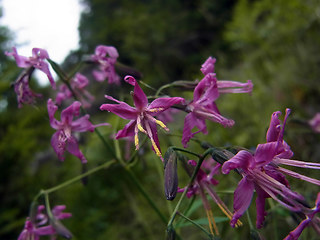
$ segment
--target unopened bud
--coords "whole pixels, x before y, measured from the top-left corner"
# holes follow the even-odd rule
[[[176,234],[175,231],[173,227],[171,227],[167,229],[167,235],[166,240],[175,240],[175,239]]]
[[[168,149],[164,156],[164,183],[165,193],[167,200],[173,200],[175,197],[177,193],[178,187],[177,163],[177,155],[175,151],[171,148],[168,148]]]

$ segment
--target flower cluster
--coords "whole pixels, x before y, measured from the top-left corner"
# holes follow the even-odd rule
[[[39,205],[35,219],[27,218],[23,231],[19,234],[18,240],[39,240],[41,236],[51,236],[51,239],[55,239],[54,235],[59,234],[67,238],[71,238],[72,234],[60,223],[60,220],[70,218],[73,214],[63,212],[67,206],[63,205],[59,205],[55,206],[52,210],[52,215],[50,220],[47,214],[42,211],[46,210],[44,205]]]
[[[289,145],[284,139],[285,126],[291,111],[287,108],[283,121],[280,120],[281,111],[277,111],[272,114],[269,127],[266,134],[266,143],[258,144],[254,152],[244,149],[233,153],[229,152],[219,160],[213,156],[218,150],[209,146],[205,154],[212,154],[208,159],[207,155],[193,154],[199,157],[199,162],[194,160],[184,161],[184,167],[191,179],[188,185],[183,188],[178,188],[178,165],[176,147],[169,148],[163,159],[160,146],[165,144],[158,135],[158,127],[168,132],[167,123],[175,120],[175,116],[179,111],[185,114],[181,140],[182,147],[180,151],[190,152],[187,148],[191,139],[198,133],[208,134],[206,120],[217,123],[225,127],[232,127],[236,122],[226,117],[219,112],[217,101],[221,94],[230,93],[251,93],[253,88],[252,81],[242,82],[223,80],[218,80],[215,71],[216,58],[209,57],[201,66],[202,79],[198,81],[191,81],[185,84],[193,90],[193,99],[189,99],[179,96],[159,96],[158,91],[150,102],[137,79],[130,75],[124,77],[123,81],[133,87],[131,94],[134,106],[129,105],[121,95],[118,99],[110,95],[104,95],[108,102],[103,104],[99,103],[101,111],[110,112],[128,121],[115,135],[115,139],[125,138],[133,141],[137,151],[141,146],[141,133],[146,135],[146,139],[151,140],[151,150],[163,161],[165,180],[165,193],[168,200],[173,200],[178,192],[183,192],[188,198],[200,195],[208,220],[211,234],[219,234],[209,201],[206,196],[207,193],[229,219],[232,227],[242,226],[240,219],[250,205],[255,191],[256,193],[256,223],[257,229],[263,227],[267,213],[265,206],[266,199],[272,198],[286,208],[297,213],[304,218],[296,229],[289,233],[286,239],[297,239],[305,227],[311,226],[320,234],[320,220],[316,215],[320,210],[320,192],[318,195],[314,209],[309,207],[303,195],[292,190],[286,175],[320,186],[320,181],[285,168],[281,165],[313,169],[320,169],[320,163],[314,163],[290,159],[294,154]],[[32,49],[32,57],[19,56],[15,47],[11,52],[6,54],[15,58],[17,66],[25,69],[13,85],[16,93],[19,107],[25,104],[35,104],[35,98],[42,96],[32,91],[29,85],[32,73],[37,69],[45,73],[54,91],[57,86],[49,70],[48,62],[59,76],[62,82],[55,94],[55,101],[48,97],[47,108],[50,126],[57,131],[51,136],[51,145],[58,158],[63,162],[66,151],[80,159],[82,164],[87,164],[87,159],[79,147],[79,133],[97,131],[96,127],[109,125],[108,123],[92,124],[85,108],[89,108],[95,99],[86,89],[90,83],[89,79],[79,72],[69,77],[50,59],[46,50],[37,48]],[[71,233],[60,223],[61,219],[72,217],[70,213],[62,213],[66,206],[56,206],[51,211],[47,209],[47,214],[43,213],[45,207],[41,205],[35,217],[26,218],[25,226],[18,239],[22,240],[31,239],[38,239],[42,236],[60,234],[71,238]],[[108,84],[114,84],[120,87],[121,80],[115,69],[119,55],[117,49],[111,46],[99,45],[90,57],[90,61],[98,64],[99,69],[91,72],[98,83],[108,79]],[[233,214],[214,189],[220,183],[214,178],[220,171],[224,174],[229,174],[233,169],[242,177],[234,191]],[[307,123],[315,132],[319,132],[319,116],[317,115]],[[116,160],[129,171],[127,163],[114,154]],[[55,118],[56,112],[65,106],[61,111],[60,121]],[[124,155],[129,159],[127,147]],[[167,228],[172,230],[171,220]],[[109,114],[101,112],[105,117]]]

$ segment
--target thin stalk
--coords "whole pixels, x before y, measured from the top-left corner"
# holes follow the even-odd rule
[[[139,190],[150,205],[157,214],[161,220],[165,223],[166,223],[167,219],[160,211],[159,209],[152,200],[146,192],[144,188],[142,186],[137,178],[131,170],[132,169],[130,169],[126,167],[125,170],[129,173],[128,175],[138,188]]]
[[[173,150],[175,150],[183,152],[188,153],[197,157],[200,159],[201,157],[202,156],[198,154],[183,148],[176,147],[172,147]]]
[[[206,234],[207,234],[210,239],[214,239],[212,234],[210,233],[204,228],[199,224],[195,222],[191,219],[184,215],[179,212],[177,212],[177,214],[186,220],[190,222],[200,229],[201,230]]]
[[[103,164],[88,171],[87,172],[77,176],[67,181],[56,186],[45,190],[41,190],[40,194],[39,194],[36,196],[43,194],[48,194],[58,190],[67,186],[82,179],[82,178],[90,175],[102,169],[107,168],[111,165],[115,163],[116,162],[114,159]]]
[[[171,227],[172,224],[174,220],[176,213],[177,213],[180,206],[184,197],[185,197],[187,192],[189,188],[192,184],[200,168],[202,163],[206,156],[212,152],[212,149],[209,149],[205,151],[203,155],[199,156],[199,160],[192,175],[188,185],[187,186],[181,196],[171,216],[167,226],[169,227],[167,228]]]

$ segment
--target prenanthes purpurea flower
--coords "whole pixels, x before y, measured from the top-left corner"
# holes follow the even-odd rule
[[[253,85],[250,80],[246,83],[242,83],[233,81],[218,81],[214,72],[214,65],[216,60],[210,56],[201,67],[201,72],[205,75],[203,79],[198,83],[194,90],[193,99],[190,103],[188,103],[185,110],[188,112],[187,116],[185,117],[182,140],[183,147],[187,147],[187,144],[192,137],[196,134],[200,132],[204,134],[208,133],[205,121],[206,119],[215,122],[219,123],[225,127],[231,127],[234,125],[234,121],[226,118],[221,115],[215,102],[218,98],[221,93],[251,93]],[[198,128],[198,131],[194,132],[191,131],[194,127]]]
[[[11,52],[6,52],[7,57],[8,56],[13,56],[15,59],[18,67],[27,69],[32,67],[41,71],[46,74],[48,78],[53,89],[57,88],[56,87],[54,80],[50,72],[49,67],[47,62],[45,62],[45,59],[49,59],[49,56],[46,50],[39,48],[33,48],[32,51],[32,55],[31,57],[19,56],[15,47],[13,47]]]
[[[64,153],[66,150],[73,155],[79,158],[83,164],[87,162],[86,158],[80,150],[78,144],[76,137],[72,134],[75,132],[84,132],[88,131],[93,132],[96,127],[104,125],[109,125],[106,123],[94,125],[89,121],[90,116],[87,114],[73,121],[73,117],[79,116],[80,112],[81,103],[78,101],[73,102],[70,106],[64,109],[61,113],[61,122],[54,118],[55,112],[57,111],[58,107],[53,103],[52,99],[49,99],[47,105],[50,123],[51,127],[57,130],[53,135],[51,139],[51,144],[59,159],[63,161],[64,159]]]
[[[135,107],[132,107],[126,103],[113,98],[113,97],[106,95],[105,97],[109,100],[116,102],[116,104],[102,104],[100,109],[114,113],[122,118],[130,120],[130,122],[121,130],[116,134],[116,139],[132,136],[134,136],[134,140],[137,151],[139,148],[139,140],[138,135],[139,131],[147,135],[150,139],[152,144],[152,148],[155,153],[162,159],[160,147],[157,130],[157,124],[168,132],[169,130],[164,123],[154,117],[176,104],[180,103],[184,101],[184,99],[180,97],[168,97],[158,98],[153,101],[149,104],[147,97],[137,82],[136,79],[131,76],[126,76],[124,80],[128,83],[134,86],[134,91],[132,95]]]

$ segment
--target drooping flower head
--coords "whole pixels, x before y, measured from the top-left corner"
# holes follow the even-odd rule
[[[90,107],[91,103],[94,99],[94,97],[85,89],[88,85],[89,84],[89,80],[83,75],[79,73],[77,73],[74,78],[71,79],[70,84],[71,87],[76,96],[80,101],[83,105],[85,107]],[[62,84],[59,88],[59,91],[56,96],[56,104],[60,105],[63,101],[74,97],[72,93],[66,84]]]
[[[203,79],[197,85],[194,90],[194,96],[193,100],[187,105],[186,110],[188,113],[185,119],[183,132],[182,143],[187,148],[187,144],[192,137],[196,134],[200,132],[207,134],[207,129],[205,121],[206,119],[215,122],[219,123],[225,127],[231,127],[234,125],[234,121],[226,118],[221,115],[215,103],[221,93],[247,93],[252,91],[252,84],[250,80],[246,83],[241,83],[233,81],[218,81],[214,72],[214,65],[216,61],[213,57],[209,57],[201,67],[201,72],[205,75]],[[198,131],[192,133],[192,129],[195,127],[198,128]]]
[[[132,95],[135,107],[132,107],[126,103],[115,99],[110,96],[104,96],[108,99],[117,103],[115,104],[102,104],[100,108],[102,110],[106,110],[118,115],[122,118],[130,120],[130,122],[121,130],[116,134],[116,139],[132,136],[134,136],[135,143],[136,149],[139,149],[139,142],[138,133],[139,131],[145,134],[150,138],[152,145],[152,149],[158,156],[162,158],[159,141],[158,139],[157,126],[158,125],[167,131],[169,130],[164,123],[154,117],[166,110],[175,104],[181,103],[184,99],[180,97],[174,97],[158,98],[153,101],[149,104],[147,97],[135,79],[131,76],[126,76],[124,80],[128,83],[134,86],[134,91]]]
[[[33,67],[36,69],[38,69],[46,74],[48,78],[53,89],[57,88],[56,87],[54,80],[50,72],[48,64],[45,60],[50,58],[46,50],[39,48],[33,48],[32,51],[32,55],[31,57],[19,56],[15,47],[13,47],[11,52],[6,52],[7,57],[8,56],[13,56],[15,59],[18,67],[23,68],[29,68]]]
[[[49,99],[47,105],[50,123],[51,127],[57,130],[53,135],[51,139],[51,144],[59,159],[64,161],[64,153],[66,150],[80,159],[82,163],[86,163],[87,161],[85,157],[79,149],[77,140],[73,134],[75,132],[84,132],[88,131],[93,132],[96,127],[104,125],[109,125],[106,123],[102,124],[94,125],[89,121],[89,116],[88,114],[75,120],[72,119],[76,116],[79,116],[81,103],[77,100],[61,112],[61,121],[55,120],[54,115],[58,108],[53,102],[52,99]]]
[[[115,68],[114,66],[116,62],[119,55],[117,51],[113,46],[108,46],[100,45],[96,47],[95,52],[92,56],[91,54],[91,60],[99,64],[99,70],[95,70],[94,69],[93,74],[96,80],[101,82],[105,80],[106,79],[108,79],[108,83],[110,84],[114,83],[118,85],[120,84],[120,78],[116,73]]]
[[[65,227],[61,225],[59,226],[53,225],[49,219],[47,214],[42,211],[46,210],[44,205],[40,205],[38,208],[37,213],[34,220],[27,218],[23,231],[19,234],[18,240],[39,240],[41,236],[48,236],[54,237],[57,233],[61,233],[63,229],[63,235],[71,237],[72,235]],[[73,214],[63,212],[67,206],[64,205],[56,205],[52,210],[52,215],[55,220],[61,220],[66,218],[70,218]]]

